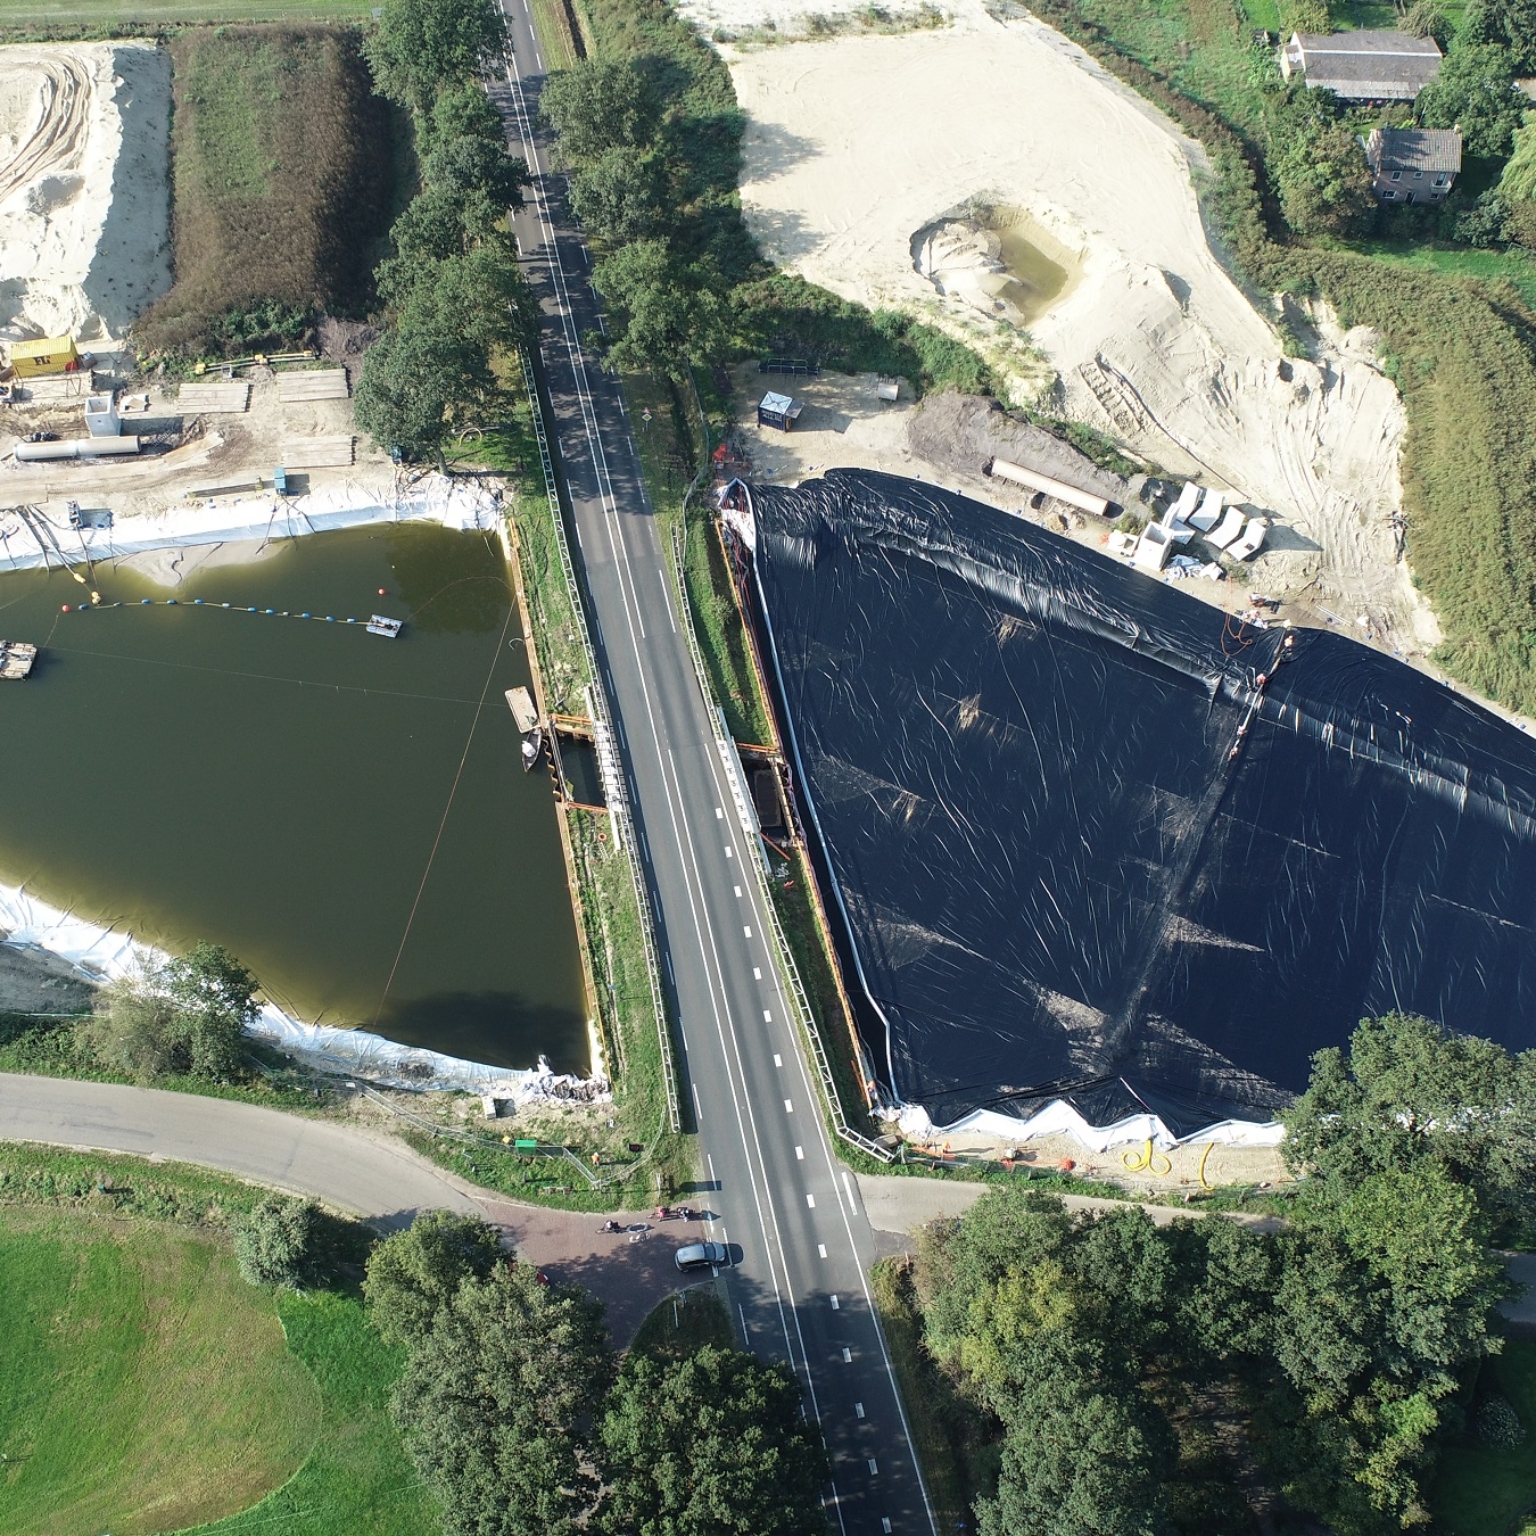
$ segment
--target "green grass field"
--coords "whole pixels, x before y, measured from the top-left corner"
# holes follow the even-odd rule
[[[0,0],[0,31],[78,35],[82,28],[88,36],[108,37],[126,32],[136,36],[156,27],[248,21],[340,20],[369,17],[372,7],[368,0],[152,0],[132,5],[110,0],[74,0],[70,3],[49,4],[39,0]]]
[[[6,1468],[0,1483],[0,1528],[16,1536],[167,1531],[249,1506],[280,1485],[304,1463],[321,1422],[320,1394],[305,1367],[288,1351],[273,1299],[242,1282],[225,1245],[169,1225],[50,1210],[9,1208],[0,1219],[0,1445]]]
[[[1443,1452],[1431,1499],[1436,1531],[1448,1536],[1507,1536],[1520,1514],[1536,1505],[1536,1340],[1510,1340],[1502,1354],[1483,1367],[1518,1413],[1527,1435],[1523,1444],[1514,1450],[1496,1450],[1476,1445],[1454,1445]]]
[[[442,1521],[434,1500],[417,1475],[388,1413],[389,1391],[400,1368],[399,1354],[378,1340],[357,1298],[328,1291],[303,1294],[284,1293],[277,1304],[290,1348],[318,1384],[321,1427],[307,1460],[291,1479],[262,1502],[233,1517],[196,1528],[196,1536],[361,1536],[439,1536]]]
[[[201,1536],[356,1536],[438,1536],[441,1517],[405,1453],[386,1406],[401,1360],[375,1336],[355,1295],[325,1291],[274,1296],[239,1279],[224,1234],[228,1220],[260,1200],[263,1190],[199,1167],[0,1144],[0,1469],[0,1528],[9,1536],[141,1536],[194,1526]],[[359,1242],[343,1241],[335,1256],[346,1273],[360,1269]]]
[[[1527,305],[1536,307],[1536,257],[1516,247],[1499,250],[1404,245],[1398,243],[1376,242],[1360,248],[1363,252],[1379,260],[1417,270],[1433,271],[1448,276],[1474,278],[1486,281],[1508,280],[1518,289]]]

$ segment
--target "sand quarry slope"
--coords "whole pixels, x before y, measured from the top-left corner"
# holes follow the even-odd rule
[[[122,43],[0,47],[0,339],[71,333],[85,341],[121,336],[132,318],[171,283],[168,237],[170,56],[152,44]]]
[[[1405,424],[1399,395],[1377,366],[1369,333],[1341,334],[1321,317],[1311,361],[1284,358],[1277,334],[1226,274],[1208,244],[1192,182],[1205,165],[1200,147],[1063,37],[1033,20],[999,22],[968,0],[946,29],[893,36],[848,36],[725,53],[747,118],[742,196],[749,224],[770,258],[845,297],[922,315],[974,340],[1013,378],[1016,397],[1056,384],[1058,407],[1173,471],[1223,485],[1278,521],[1256,582],[1303,589],[1351,628],[1367,617],[1372,635],[1405,654],[1419,654],[1439,636],[1395,554],[1391,519],[1401,503],[1396,462]],[[980,202],[1021,210],[1078,269],[1059,300],[1022,333],[962,290],[943,295],[915,267],[919,232]],[[711,22],[760,22],[755,0],[710,0]]]

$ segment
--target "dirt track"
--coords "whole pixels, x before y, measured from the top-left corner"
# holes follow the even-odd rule
[[[62,54],[56,58],[40,60],[32,68],[42,77],[40,88],[41,112],[36,124],[11,157],[0,165],[0,203],[28,184],[79,165],[88,131],[92,80],[80,59]]]

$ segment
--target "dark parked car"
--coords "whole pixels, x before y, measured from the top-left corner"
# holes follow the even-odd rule
[[[730,1262],[729,1251],[725,1245],[712,1242],[702,1242],[682,1246],[675,1253],[675,1264],[680,1271],[687,1272],[718,1266],[727,1266]]]

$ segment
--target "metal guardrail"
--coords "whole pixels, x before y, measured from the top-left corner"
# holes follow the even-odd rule
[[[819,1079],[834,1132],[841,1139],[884,1164],[895,1160],[892,1153],[847,1123],[819,1025],[776,910],[763,861],[755,857],[748,861],[753,867],[779,969]],[[687,593],[684,549],[685,529],[674,528],[673,545],[674,571],[681,607],[682,628],[717,746],[722,755],[735,753],[735,747],[725,732],[715,705],[694,627]],[[745,828],[748,836],[756,837],[755,829]]]
[[[637,905],[644,954],[663,1067],[662,1075],[670,1127],[674,1134],[681,1131],[678,1078],[661,985],[652,914],[639,870],[639,850],[621,773],[614,772],[611,785],[605,783],[617,849],[626,860]],[[541,403],[527,347],[519,349],[560,564],[592,681],[589,697],[593,720],[612,740],[614,733],[607,697],[591,643],[590,631],[568,544]]]

